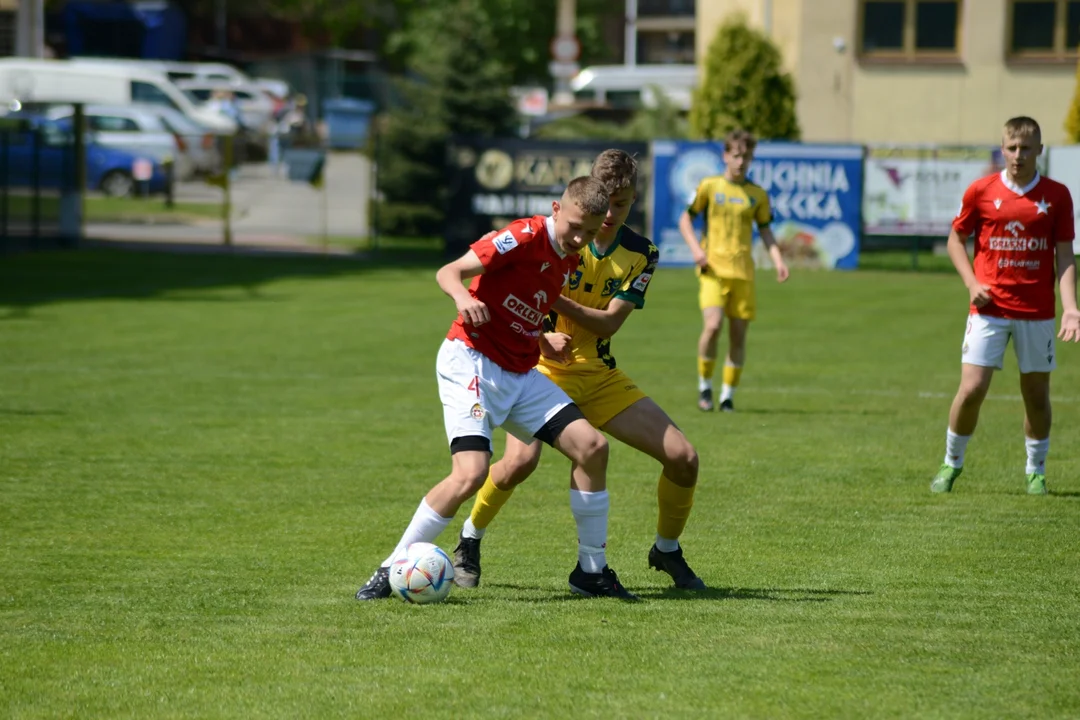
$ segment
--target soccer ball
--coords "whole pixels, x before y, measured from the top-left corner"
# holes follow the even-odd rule
[[[453,562],[443,550],[431,543],[417,542],[409,545],[399,557],[392,562],[389,572],[390,585],[396,595],[406,602],[418,604],[436,603],[445,600],[449,593],[453,584],[454,573]]]

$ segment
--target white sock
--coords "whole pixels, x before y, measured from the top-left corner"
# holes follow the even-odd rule
[[[658,550],[665,553],[677,551],[680,547],[678,539],[674,539],[664,538],[656,534],[655,540],[655,544]]]
[[[470,516],[464,523],[461,533],[462,536],[469,539],[479,539],[483,538],[486,532],[486,528],[480,529],[481,528],[476,528],[472,521]]]
[[[1045,463],[1049,448],[1049,438],[1038,440],[1030,438],[1025,438],[1027,461],[1025,473],[1028,474],[1034,473],[1045,474]]]
[[[422,500],[412,519],[391,555],[384,560],[381,567],[388,567],[398,555],[414,542],[434,542],[442,531],[447,527],[452,518],[444,518],[437,513],[427,504],[426,500]]]
[[[588,573],[599,574],[606,565],[606,545],[608,525],[609,496],[607,491],[589,492],[570,490],[570,503],[577,527],[578,539],[578,559],[583,570]]]
[[[944,460],[944,464],[954,468],[959,468],[963,467],[966,448],[971,436],[963,436],[953,433],[950,429],[947,430],[946,449]]]
[[[721,392],[719,402],[723,402],[727,400],[732,400],[735,393],[735,387],[732,386],[725,383],[726,384],[722,384]]]
[[[699,376],[699,392],[712,389],[712,379]]]

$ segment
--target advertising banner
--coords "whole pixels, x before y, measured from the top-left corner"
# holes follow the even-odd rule
[[[1048,166],[1047,176],[1066,185],[1072,196],[1075,216],[1075,220],[1080,226],[1080,145],[1048,147]],[[1080,255],[1080,239],[1073,242],[1074,251]]]
[[[853,145],[820,145],[789,143],[759,143],[747,177],[768,192],[773,212],[772,230],[789,263],[794,266],[851,269],[857,268],[861,225],[862,147]],[[653,196],[652,239],[660,248],[662,265],[691,265],[691,254],[678,229],[678,219],[691,201],[701,179],[724,172],[723,145],[717,142],[657,141],[652,144],[653,166]],[[755,231],[754,258],[759,267],[770,267],[771,263]],[[702,219],[699,215],[694,225],[701,233]]]
[[[448,161],[449,191],[445,236],[448,252],[453,255],[465,252],[468,246],[487,232],[503,227],[517,218],[551,214],[552,202],[558,200],[571,179],[590,173],[593,160],[601,151],[614,147],[624,150],[639,159],[639,183],[644,184],[648,176],[647,143],[634,142],[586,141],[558,141],[480,138],[476,139],[454,138],[450,144]],[[645,192],[639,188],[638,198],[626,223],[639,231],[644,231]]]
[[[871,146],[867,148],[865,189],[863,203],[864,230],[867,235],[910,235],[947,237],[966,188],[975,180],[1003,169],[1000,147]],[[1046,172],[1046,152],[1039,160],[1040,171]]]

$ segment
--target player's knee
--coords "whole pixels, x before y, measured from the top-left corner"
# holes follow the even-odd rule
[[[530,477],[538,467],[540,458],[539,453],[527,456],[503,460],[507,463],[505,477],[499,482],[494,484],[502,490],[508,490],[513,488],[520,484]]]
[[[664,475],[675,484],[684,487],[693,487],[696,483],[699,467],[699,458],[695,449],[689,442],[684,440],[669,451],[664,463]]]
[[[601,465],[606,466],[609,452],[609,447],[608,442],[604,436],[590,426],[591,434],[587,437],[583,438],[579,448],[579,453],[580,457],[578,461],[583,465]]]
[[[985,398],[988,392],[989,384],[976,381],[969,381],[961,384],[959,395],[960,395],[960,401],[966,406],[980,405]]]

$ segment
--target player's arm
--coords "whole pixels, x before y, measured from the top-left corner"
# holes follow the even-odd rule
[[[695,264],[702,268],[707,268],[708,264],[707,255],[702,247],[693,225],[693,218],[706,208],[708,201],[708,192],[705,182],[701,182],[693,200],[689,206],[681,215],[678,222],[678,227],[682,237],[689,248]]]
[[[765,245],[776,270],[778,282],[785,282],[789,276],[789,270],[785,262],[780,248],[770,225],[759,226],[759,231],[762,241]]]
[[[633,302],[617,297],[612,298],[604,309],[588,308],[562,295],[553,304],[552,309],[591,333],[603,338],[609,338],[617,332],[630,314],[637,307]]]
[[[470,249],[464,255],[440,268],[436,274],[436,280],[440,287],[454,302],[465,323],[479,326],[491,320],[487,306],[472,295],[463,284],[465,280],[484,273],[484,266],[476,252]]]
[[[954,219],[947,243],[947,252],[952,263],[969,291],[970,301],[976,308],[981,308],[991,301],[990,287],[979,283],[974,272],[971,261],[968,256],[966,243],[967,239],[979,224],[977,193],[973,184],[965,192],[961,207]]]
[[[1057,242],[1056,247],[1056,260],[1059,289],[1063,311],[1060,330],[1058,337],[1065,341],[1080,341],[1080,311],[1077,306],[1076,277],[1077,279],[1075,257],[1072,242]]]

